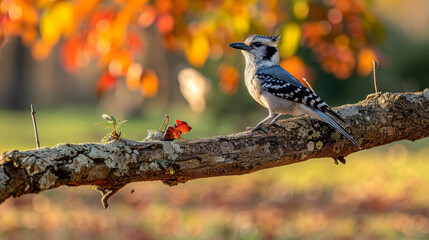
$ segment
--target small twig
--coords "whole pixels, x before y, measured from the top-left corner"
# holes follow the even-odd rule
[[[116,193],[119,189],[120,188],[114,189],[106,189],[100,186],[94,186],[93,189],[99,192],[101,195],[102,196],[101,201],[102,204],[104,209],[108,209],[106,208],[110,205],[108,205],[108,199]]]
[[[312,87],[306,79],[307,78],[302,78],[304,82],[308,85],[311,91],[315,93],[315,92]]]
[[[377,81],[376,76],[376,70],[378,66],[377,62],[374,59],[373,62],[373,77],[374,83],[375,93],[378,93]]]
[[[37,127],[36,122],[35,116],[36,112],[35,111],[32,104],[31,105],[31,113],[33,125],[35,135],[36,145],[37,148],[40,148],[40,144],[39,140]]]
[[[161,132],[163,127],[164,127],[164,123],[165,125],[165,129],[167,129],[169,121],[169,117],[170,116],[166,115],[165,114],[164,119],[158,131],[159,132]]]

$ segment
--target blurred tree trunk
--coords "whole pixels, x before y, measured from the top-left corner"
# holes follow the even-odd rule
[[[13,50],[14,52],[13,54],[8,56],[14,56],[12,59],[14,63],[12,72],[15,72],[11,75],[16,77],[8,79],[6,80],[9,81],[9,89],[5,93],[5,103],[4,107],[10,109],[19,109],[23,110],[29,108],[28,101],[28,85],[25,79],[26,71],[27,53],[27,49],[22,45],[21,41],[17,41]]]
[[[3,153],[0,158],[0,203],[11,196],[17,197],[30,193],[36,193],[63,185],[73,186],[86,185],[99,185],[98,189],[103,195],[103,203],[107,204],[108,197],[130,182],[160,180],[169,185],[173,185],[194,179],[221,176],[246,174],[260,170],[299,162],[314,158],[329,157],[343,162],[345,156],[361,150],[328,125],[307,116],[280,121],[282,127],[271,127],[269,134],[245,132],[217,137],[174,142],[164,141],[139,142],[123,139],[105,144],[88,143],[84,144],[65,144],[54,147],[25,151],[15,150]],[[360,144],[364,150],[402,140],[416,140],[429,136],[429,88],[423,92],[411,93],[395,93],[373,94],[357,104],[339,107],[335,110],[348,122],[346,128]]]

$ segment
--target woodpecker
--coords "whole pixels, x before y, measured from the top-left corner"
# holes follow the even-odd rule
[[[327,123],[337,130],[358,147],[361,148],[351,135],[348,134],[330,115],[343,122],[345,120],[330,108],[318,95],[307,88],[291,74],[279,65],[279,54],[277,48],[280,36],[273,36],[254,35],[249,37],[242,43],[232,43],[228,44],[231,48],[240,49],[245,59],[245,67],[244,76],[245,84],[251,96],[260,104],[269,110],[269,115],[255,126],[252,128],[252,132],[259,130],[268,133],[267,129],[263,126],[266,122],[269,125],[275,125],[277,120],[283,115],[288,114],[295,116],[306,114],[312,117]]]

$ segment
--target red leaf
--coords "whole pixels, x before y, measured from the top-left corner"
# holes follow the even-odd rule
[[[82,64],[83,63],[79,61],[80,59],[79,57],[82,52],[84,48],[84,42],[77,38],[72,38],[68,40],[62,45],[61,50],[62,63],[65,69],[70,72],[73,73],[77,72]]]
[[[167,34],[171,32],[173,30],[175,22],[174,23],[174,18],[169,14],[161,14],[163,15],[159,15],[156,23],[159,31],[160,32],[163,34]]]
[[[186,122],[176,119],[176,123],[175,128],[179,130],[182,133],[180,134],[185,134],[189,132],[192,129]]]
[[[118,79],[113,76],[107,71],[108,72],[103,73],[99,79],[98,80],[96,86],[97,94],[99,97],[103,95],[106,91],[108,91],[112,89],[116,86],[117,80]]]
[[[180,138],[181,132],[180,134],[180,130],[177,129],[170,126],[169,125],[165,132],[163,138],[164,140],[169,141],[174,141],[172,140],[176,139]]]
[[[129,47],[130,47],[132,51],[137,52],[143,52],[144,50],[144,43],[142,37],[136,33],[132,32],[131,32],[129,33],[128,34],[128,41]]]

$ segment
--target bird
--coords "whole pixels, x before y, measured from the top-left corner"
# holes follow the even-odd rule
[[[268,109],[269,115],[252,128],[252,132],[260,130],[268,134],[268,130],[263,125],[267,123],[270,126],[279,124],[275,122],[283,115],[290,115],[297,116],[306,114],[312,117],[327,123],[338,131],[360,149],[361,147],[353,137],[336,121],[332,117],[342,122],[346,122],[343,118],[329,107],[327,103],[320,98],[317,94],[306,87],[289,72],[279,65],[280,56],[277,47],[281,35],[274,36],[254,35],[249,37],[243,42],[229,43],[230,47],[240,50],[244,56],[245,62],[244,79],[247,89],[252,97],[261,105]]]

